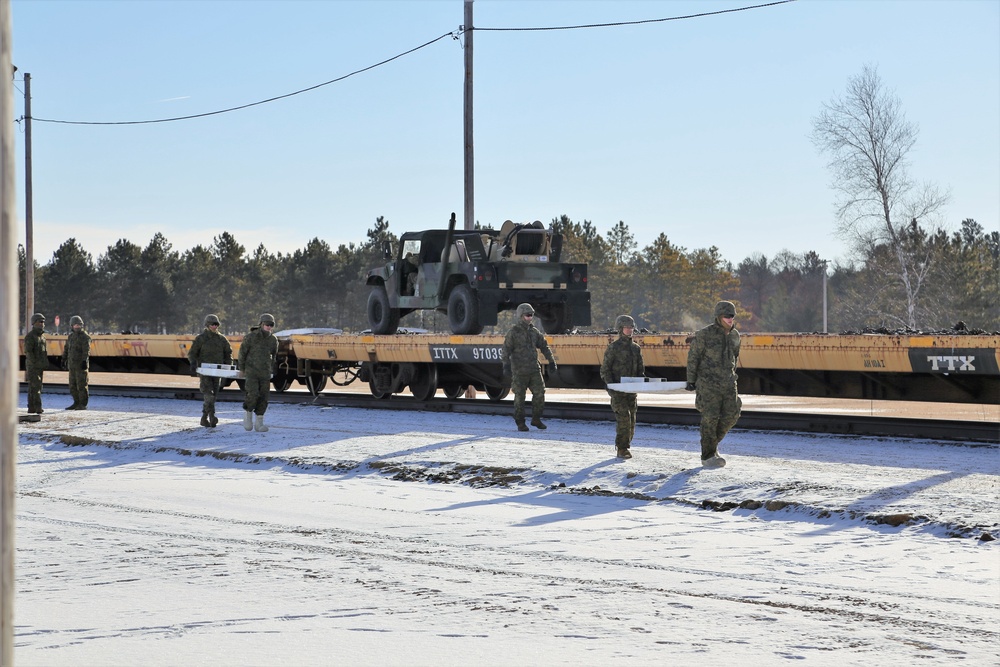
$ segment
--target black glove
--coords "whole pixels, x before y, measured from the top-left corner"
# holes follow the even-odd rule
[[[87,370],[87,363],[86,361],[82,361],[80,365],[80,370]]]
[[[696,390],[696,386],[695,384],[691,382],[687,382],[685,388],[686,391],[694,391]]]
[[[66,362],[65,358],[61,358],[60,366],[61,370],[68,370],[67,362]]]
[[[558,366],[556,362],[555,361],[551,361],[549,365],[549,368],[550,372],[555,372],[558,370]]]
[[[190,375],[193,376],[198,376],[197,371],[198,365],[196,364],[191,364],[190,367]]]
[[[512,374],[510,366],[504,366],[502,372],[502,376],[504,381],[509,384],[512,379]]]

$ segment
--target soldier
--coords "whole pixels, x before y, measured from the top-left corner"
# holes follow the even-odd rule
[[[45,317],[40,313],[36,313],[31,318],[32,329],[24,336],[25,370],[25,378],[28,385],[28,391],[27,404],[29,413],[43,414],[41,395],[44,370],[48,368],[48,360],[46,344],[44,333]]]
[[[82,317],[75,315],[70,318],[71,331],[67,338],[63,358],[63,366],[68,372],[68,383],[73,402],[66,410],[86,410],[89,400],[89,359],[91,338],[84,328]]]
[[[403,275],[403,295],[417,295],[417,288],[419,269],[419,257],[409,252],[405,255],[402,269]]]
[[[734,328],[735,305],[728,301],[721,301],[716,305],[714,323],[698,331],[691,342],[688,356],[686,390],[696,392],[696,407],[701,414],[701,457],[703,466],[712,468],[725,466],[726,462],[718,453],[718,444],[736,423],[741,413],[742,402],[737,393],[737,376],[736,369],[740,348],[740,333]]]
[[[502,352],[503,373],[505,379],[510,378],[512,390],[514,394],[514,418],[519,431],[528,431],[525,421],[524,406],[526,390],[530,389],[532,396],[532,416],[531,425],[539,429],[548,428],[541,420],[544,408],[544,395],[545,387],[536,351],[541,350],[549,363],[549,372],[554,373],[558,367],[543,335],[532,323],[534,309],[529,303],[522,303],[516,308],[517,322],[506,335]]]
[[[644,377],[644,364],[641,349],[632,339],[635,325],[633,318],[627,315],[620,315],[616,320],[615,327],[619,334],[618,338],[610,343],[605,350],[600,372],[602,380],[607,384],[618,383],[624,377]],[[627,459],[632,458],[629,448],[634,435],[637,407],[637,394],[608,389],[612,408],[616,416],[616,454],[618,458]]]
[[[246,395],[243,406],[245,411],[244,427],[247,431],[254,430],[264,433],[270,429],[264,424],[264,415],[267,410],[271,376],[278,349],[278,342],[272,331],[276,322],[271,314],[265,313],[260,316],[259,327],[254,328],[244,337],[239,350],[239,368],[244,371]],[[252,417],[256,413],[256,422]]]
[[[232,363],[232,349],[231,345],[225,336],[219,332],[220,320],[216,314],[208,314],[205,319],[205,330],[196,337],[188,353],[188,358],[192,375],[197,377],[197,369],[204,363],[228,365]],[[200,381],[200,390],[203,396],[203,411],[200,424],[205,427],[215,427],[218,422],[215,412],[216,399],[221,387],[221,378],[202,375]]]

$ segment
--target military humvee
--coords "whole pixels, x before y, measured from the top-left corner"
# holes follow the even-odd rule
[[[577,326],[588,326],[591,322],[590,297],[587,282],[587,264],[559,263],[562,236],[544,228],[541,222],[517,224],[507,220],[499,230],[454,230],[454,214],[448,229],[403,233],[395,253],[388,242],[383,250],[386,265],[367,271],[366,282],[370,287],[367,305],[368,322],[374,334],[395,334],[401,317],[416,310],[434,309],[447,314],[451,331],[456,334],[478,334],[487,326],[497,324],[499,311],[515,309],[521,303],[531,303],[546,333],[563,333]]]

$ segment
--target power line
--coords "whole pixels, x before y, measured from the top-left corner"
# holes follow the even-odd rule
[[[273,97],[255,102],[220,110],[184,116],[159,119],[135,121],[72,121],[40,118],[32,116],[32,120],[39,122],[79,125],[133,125],[171,122],[199,118],[227,113],[260,105],[287,98],[317,89],[346,79],[350,77],[373,69],[410,54],[454,34],[453,32],[448,32],[421,45],[369,66],[354,71],[334,79],[286,94]]]
[[[751,6],[665,18],[620,22],[549,27],[492,28],[474,27],[475,31],[544,31],[612,27],[656,23],[705,17],[770,7],[797,1],[795,0],[778,0],[769,3]]]
[[[384,65],[429,46],[449,36],[458,39],[465,30],[488,31],[545,31],[616,27],[632,25],[648,24],[705,17],[765,8],[794,2],[797,0],[777,0],[769,3],[751,6],[656,19],[566,26],[536,27],[512,27],[506,28],[474,27],[470,28],[460,27],[458,31],[449,31],[425,43],[387,59],[328,81],[289,93],[242,105],[214,111],[177,117],[135,121],[74,121],[31,117],[38,122],[77,125],[134,125],[172,122],[200,118],[227,113],[265,104],[312,91]]]

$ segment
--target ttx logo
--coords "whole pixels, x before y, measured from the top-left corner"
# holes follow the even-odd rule
[[[975,371],[976,369],[973,363],[975,360],[975,356],[927,356],[927,360],[931,365],[931,371]]]

